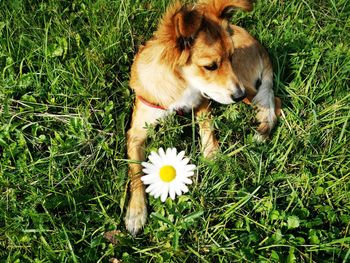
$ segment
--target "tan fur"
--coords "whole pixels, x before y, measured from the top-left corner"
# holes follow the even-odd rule
[[[214,133],[212,125],[209,97],[221,103],[226,104],[242,100],[246,94],[248,98],[258,109],[257,117],[260,123],[257,135],[258,139],[265,139],[270,132],[276,121],[274,98],[272,88],[272,68],[268,55],[261,45],[242,28],[229,24],[227,19],[235,7],[248,11],[252,9],[252,3],[247,0],[203,0],[194,5],[183,5],[179,2],[175,2],[166,12],[160,22],[158,28],[151,39],[140,50],[135,57],[131,70],[130,86],[137,95],[133,111],[131,127],[127,134],[127,149],[130,162],[129,166],[130,188],[131,195],[126,216],[126,227],[134,235],[142,228],[146,221],[147,213],[144,187],[140,179],[141,173],[140,161],[144,160],[144,149],[147,136],[146,124],[155,124],[169,112],[178,109],[187,110],[194,109],[199,126],[202,151],[205,157],[210,158],[217,152],[219,145]],[[166,111],[151,107],[140,101],[139,96],[149,102],[170,110]],[[259,78],[262,82],[261,87],[258,91],[255,84]]]
[[[219,148],[219,145],[217,140],[213,131],[213,125],[211,119],[212,119],[210,103],[206,98],[201,105],[196,109],[196,117],[198,121],[200,137],[201,139],[201,146],[203,154],[206,158],[212,158],[215,154]]]
[[[238,8],[239,8],[246,11],[251,11],[253,7],[252,2],[247,0],[202,0],[197,4],[201,5],[201,9],[210,14],[214,17],[221,18],[223,18],[224,13],[227,12],[232,12],[233,9]]]

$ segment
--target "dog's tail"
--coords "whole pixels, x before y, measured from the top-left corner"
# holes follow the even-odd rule
[[[211,13],[216,15],[217,17],[222,18],[230,18],[235,10],[238,8],[243,10],[246,11],[250,11],[253,9],[253,5],[252,1],[248,0],[200,0],[198,5],[201,5]]]

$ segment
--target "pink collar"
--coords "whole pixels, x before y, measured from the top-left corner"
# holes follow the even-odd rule
[[[152,108],[154,108],[162,110],[167,110],[166,108],[159,105],[154,104],[146,100],[141,96],[137,96],[138,99],[143,103],[148,106]],[[177,114],[183,116],[184,114],[182,110],[177,110],[177,112],[176,110]]]
[[[150,102],[146,100],[141,96],[137,96],[137,97],[141,102],[150,107],[163,110],[167,110],[167,109],[161,106],[154,104],[153,104]]]

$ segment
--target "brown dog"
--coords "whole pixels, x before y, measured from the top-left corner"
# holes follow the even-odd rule
[[[249,11],[253,8],[249,0],[205,0],[193,5],[183,5],[178,2],[169,8],[160,22],[157,30],[154,35],[137,54],[131,69],[130,87],[137,93],[132,116],[131,127],[127,134],[127,146],[128,158],[134,162],[129,163],[130,189],[131,194],[125,220],[128,231],[135,235],[145,224],[147,215],[145,191],[141,180],[142,168],[139,163],[145,159],[144,150],[147,133],[146,124],[154,124],[170,112],[179,110],[186,111],[194,110],[198,119],[203,156],[211,158],[219,148],[211,124],[210,107],[209,98],[223,104],[228,104],[248,99],[258,108],[257,118],[260,124],[257,130],[256,138],[260,140],[266,138],[274,126],[276,121],[274,93],[272,89],[273,79],[272,67],[267,53],[257,41],[242,28],[229,24],[228,20],[234,9],[238,8]]]

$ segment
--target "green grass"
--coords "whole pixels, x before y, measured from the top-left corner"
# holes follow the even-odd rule
[[[258,145],[252,139],[254,132],[254,111],[246,105],[216,106],[215,121],[222,152],[215,162],[205,161],[199,153],[198,137],[191,116],[171,116],[158,128],[149,131],[148,151],[161,146],[183,148],[198,167],[198,173],[188,194],[164,204],[149,197],[150,216],[144,231],[135,238],[126,233],[123,220],[127,201],[127,167],[125,137],[134,96],[128,87],[129,69],[138,46],[150,37],[169,0],[135,1],[128,0],[106,1],[27,1],[0,1],[0,262],[107,262],[111,257],[127,262],[242,262],[346,262],[350,260],[350,127],[350,2],[346,0],[284,1],[276,0],[258,1],[252,14],[237,12],[232,21],[250,31],[269,51],[274,65],[276,94],[282,99],[285,118],[281,118],[269,143]],[[121,230],[114,245],[103,237],[104,232]]]

